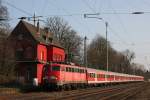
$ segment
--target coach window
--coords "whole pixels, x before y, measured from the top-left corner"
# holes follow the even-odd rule
[[[82,69],[80,69],[80,73],[82,73]]]
[[[67,68],[66,66],[66,72],[70,71],[69,70],[68,66]]]
[[[89,76],[92,77],[91,73],[89,73]]]
[[[106,75],[102,74],[102,78],[105,78],[105,76]]]
[[[94,79],[96,76],[96,74],[94,72],[93,75]]]
[[[82,73],[84,73],[84,69],[82,69]]]
[[[78,69],[78,73],[80,73],[80,69]]]
[[[82,69],[82,73],[84,73],[84,69]]]
[[[83,70],[81,68],[81,73],[83,73]]]
[[[81,72],[82,74],[83,72],[82,68],[81,70],[80,68]]]
[[[102,76],[103,75],[99,74],[99,78],[102,78]]]
[[[92,75],[93,79],[95,77],[93,72]]]
[[[106,75],[106,78],[109,78],[109,75]]]
[[[69,67],[69,72],[71,72],[71,68],[69,66],[68,69]]]
[[[74,72],[74,68],[72,68],[72,72]]]
[[[78,69],[79,74],[80,73],[80,69]]]
[[[81,73],[84,73],[84,69],[82,69],[83,72]]]
[[[79,74],[80,70],[79,67],[77,70],[79,71],[77,71]]]
[[[103,77],[102,74],[99,74],[99,78],[102,78]]]
[[[80,69],[80,73],[82,73],[82,69]]]
[[[90,73],[90,77],[93,78],[93,73]]]
[[[99,78],[102,78],[102,74],[99,74]]]
[[[78,72],[78,70],[79,69],[75,68],[75,72]]]
[[[95,74],[93,72],[92,75],[93,79],[95,76]]]

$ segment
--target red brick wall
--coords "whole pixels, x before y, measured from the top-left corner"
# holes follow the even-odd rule
[[[42,82],[42,73],[43,75],[42,71],[43,73],[43,68],[44,64],[37,64],[37,74],[38,84],[41,84]]]
[[[39,44],[37,46],[37,59],[40,61],[45,61],[46,63],[47,59],[47,49],[45,45]]]
[[[65,54],[64,50],[58,47],[53,46],[49,46],[51,47],[48,47],[48,54],[47,58],[48,56],[48,61],[57,61],[64,62],[65,60]]]

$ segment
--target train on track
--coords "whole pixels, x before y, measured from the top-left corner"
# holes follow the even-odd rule
[[[109,84],[133,82],[137,82],[144,81],[144,77],[143,76],[139,76],[126,74],[113,72],[101,70],[91,68],[87,68],[78,66],[65,64],[54,63],[50,65],[45,67],[43,74],[43,85],[45,85],[51,88],[55,87],[56,88],[63,88],[78,87],[93,86],[97,86]]]
[[[15,67],[17,78],[18,76],[18,82],[19,82],[24,85],[40,86],[56,88],[63,88],[78,87],[91,86],[95,86],[104,84],[130,82],[144,81],[144,77],[141,76],[131,75],[126,74],[107,71],[100,70],[91,68],[88,68],[84,66],[83,67],[76,65],[72,63],[65,63],[65,53],[64,49],[60,46],[53,43],[52,38],[52,37],[49,31],[40,28],[38,23],[37,28],[36,26],[22,20],[21,20],[12,32],[8,38],[8,40],[13,49],[16,61],[16,69]]]

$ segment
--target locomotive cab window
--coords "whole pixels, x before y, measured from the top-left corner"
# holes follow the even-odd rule
[[[60,71],[60,66],[53,66],[52,69],[52,71]]]

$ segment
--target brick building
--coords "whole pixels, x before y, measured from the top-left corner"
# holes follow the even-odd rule
[[[64,49],[61,47],[57,45],[53,44],[52,39],[52,34],[46,30],[42,29],[39,27],[39,23],[35,26],[29,23],[22,20],[21,20],[14,29],[10,35],[8,39],[11,45],[14,50],[15,57],[16,63],[16,74],[18,77],[19,81],[20,81],[25,84],[33,84],[38,85],[42,84],[42,81],[43,67],[51,63],[52,62],[64,62],[65,60],[65,56]],[[35,84],[33,80],[37,81],[35,82]]]

